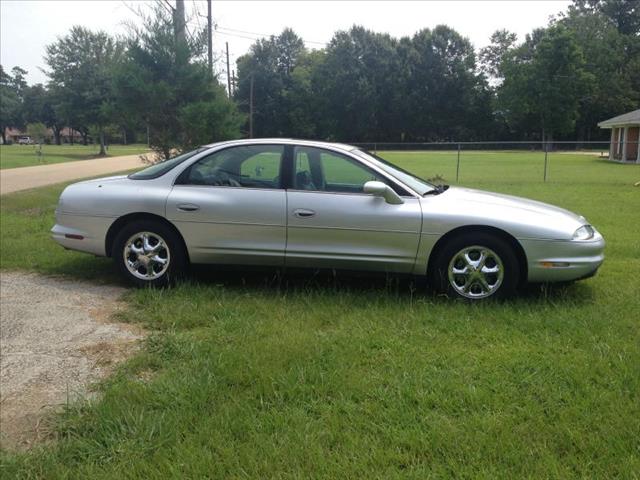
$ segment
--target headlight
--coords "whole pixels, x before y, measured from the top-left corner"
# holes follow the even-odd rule
[[[589,240],[594,237],[595,231],[593,227],[589,225],[583,225],[574,232],[573,237],[574,240]]]

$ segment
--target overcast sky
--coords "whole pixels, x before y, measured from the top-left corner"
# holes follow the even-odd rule
[[[360,1],[212,1],[214,23],[219,27],[214,36],[214,49],[219,60],[216,67],[222,80],[226,83],[226,68],[222,61],[225,43],[229,42],[232,70],[236,58],[246,52],[253,41],[261,35],[277,34],[285,27],[291,27],[306,41],[309,48],[319,48],[331,38],[334,32],[358,24],[378,32],[385,32],[397,37],[411,35],[422,28],[431,28],[439,24],[447,24],[471,40],[476,49],[486,45],[492,32],[500,28],[506,28],[517,33],[520,39],[534,28],[546,25],[550,16],[566,10],[571,1],[382,1],[370,2]],[[17,65],[27,70],[29,83],[46,82],[46,77],[39,69],[43,64],[44,47],[66,33],[71,26],[79,24],[92,29],[102,29],[114,34],[126,33],[125,22],[139,21],[131,9],[148,7],[152,2],[126,0],[54,1],[0,0],[0,62],[7,71]],[[206,26],[207,1],[185,0],[191,30],[199,24]],[[175,4],[174,0],[162,0],[166,4]]]

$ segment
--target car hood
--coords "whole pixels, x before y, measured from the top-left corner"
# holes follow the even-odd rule
[[[487,225],[503,229],[518,238],[530,238],[570,240],[577,228],[588,223],[584,217],[562,208],[541,202],[513,196],[460,187],[451,187],[441,194],[433,196],[427,196],[422,199],[423,211],[426,220],[425,229],[433,228],[442,233],[461,225]],[[432,226],[429,225],[429,220],[433,221]]]

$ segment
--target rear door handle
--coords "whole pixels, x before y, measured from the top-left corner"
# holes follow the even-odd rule
[[[199,210],[201,208],[197,205],[193,204],[180,204],[176,206],[178,210],[186,212],[191,212]]]
[[[292,212],[296,217],[303,218],[308,218],[312,217],[316,215],[316,212],[312,210],[308,209],[296,209]]]

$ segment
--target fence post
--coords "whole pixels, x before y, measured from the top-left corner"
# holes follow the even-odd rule
[[[377,154],[377,143],[374,143],[374,154],[378,155]]]
[[[548,142],[545,142],[544,145],[545,156],[544,165],[544,173],[543,182],[546,182],[547,176],[548,153]]]
[[[461,147],[460,143],[458,143],[457,154],[456,176],[456,183],[457,183],[459,179],[459,175],[460,157],[460,153]]]

